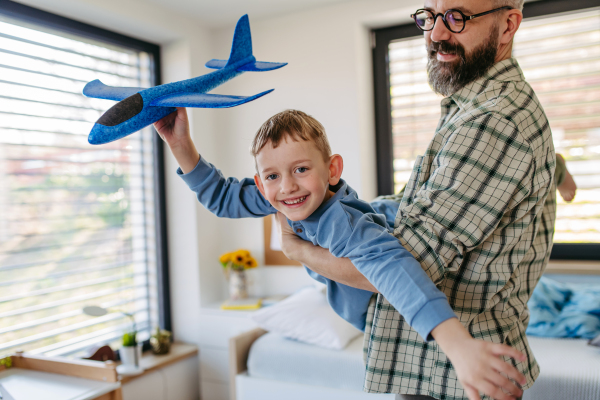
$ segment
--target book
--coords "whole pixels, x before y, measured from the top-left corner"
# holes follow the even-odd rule
[[[262,304],[262,298],[246,298],[248,299],[231,300],[227,300],[221,305],[221,309],[226,310],[252,310],[259,309]]]

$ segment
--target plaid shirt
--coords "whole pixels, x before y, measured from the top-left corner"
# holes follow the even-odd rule
[[[396,196],[400,203],[394,234],[445,294],[460,320],[474,338],[511,345],[528,356],[525,362],[510,360],[528,379],[525,389],[530,387],[539,374],[539,368],[529,346],[525,332],[529,318],[527,303],[548,261],[552,245],[556,210],[555,155],[550,128],[545,114],[531,87],[526,83],[516,59],[508,59],[494,65],[484,76],[441,102],[442,116],[434,137],[423,156],[418,157],[404,193]],[[466,397],[451,363],[435,342],[426,343],[382,295],[370,302],[365,336],[366,377],[364,391],[371,393],[393,393],[426,395],[439,399],[462,399]]]

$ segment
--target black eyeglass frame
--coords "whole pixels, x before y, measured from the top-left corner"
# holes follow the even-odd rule
[[[426,9],[419,9],[413,14],[411,14],[411,18],[415,21],[415,25],[422,31],[430,31],[434,29],[437,19],[440,15],[442,18],[442,20],[447,29],[454,33],[461,33],[465,29],[467,21],[496,12],[502,10],[510,10],[514,7],[506,6],[502,7],[498,8],[484,12],[469,16],[465,15],[462,11],[454,9],[449,9],[443,14],[441,13],[435,14],[431,11]],[[446,19],[447,14],[453,12],[457,12],[461,15],[464,22],[461,30],[457,32],[451,29]],[[427,12],[433,15],[434,21],[432,27],[429,29],[423,29],[417,22],[417,14],[421,11]]]

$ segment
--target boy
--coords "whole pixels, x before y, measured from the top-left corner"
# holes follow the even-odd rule
[[[323,127],[315,119],[299,111],[288,110],[271,117],[259,130],[251,146],[257,171],[253,179],[237,180],[233,178],[225,179],[217,169],[200,157],[191,139],[185,109],[179,109],[177,113],[166,117],[155,124],[156,129],[169,146],[180,166],[178,173],[196,194],[200,202],[209,210],[218,216],[231,218],[260,217],[280,212],[285,216],[295,233],[303,239],[327,249],[337,257],[348,257],[356,267],[371,283],[407,320],[422,337],[431,341],[433,328],[446,338],[442,340],[434,335],[443,351],[442,341],[465,349],[453,361],[460,381],[462,375],[470,384],[482,390],[492,382],[518,396],[523,392],[499,372],[503,373],[521,383],[525,379],[512,367],[496,358],[502,354],[523,360],[523,355],[508,346],[489,344],[488,351],[474,354],[470,350],[474,340],[456,318],[443,293],[439,291],[410,253],[389,233],[385,218],[379,214],[367,203],[358,199],[356,193],[341,178],[344,163],[340,155],[332,154]],[[328,286],[328,298],[332,307],[338,314],[364,332],[366,311],[372,292],[343,285],[327,279],[307,269],[310,275]],[[473,383],[472,376],[481,377],[481,381]]]

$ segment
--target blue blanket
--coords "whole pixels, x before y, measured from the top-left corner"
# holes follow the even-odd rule
[[[527,335],[550,337],[581,338],[591,339],[600,334],[600,285],[560,283],[543,276],[536,287],[528,304],[531,316],[527,330]]]

